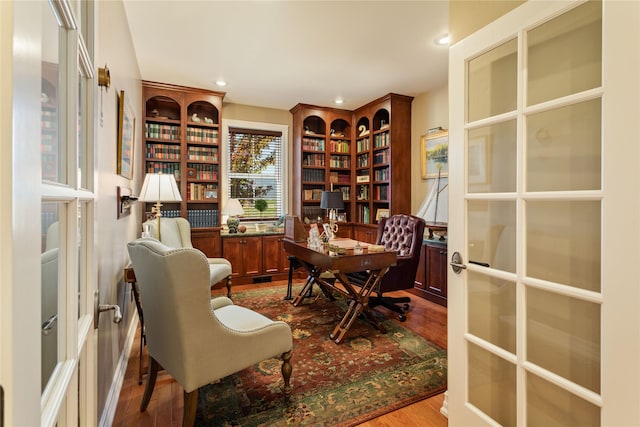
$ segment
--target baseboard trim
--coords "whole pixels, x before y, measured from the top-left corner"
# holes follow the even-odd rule
[[[129,358],[136,334],[138,323],[138,316],[133,315],[128,330],[126,339],[116,367],[109,392],[106,400],[104,409],[100,417],[99,427],[108,427],[112,426],[115,416],[120,394],[124,380]]]

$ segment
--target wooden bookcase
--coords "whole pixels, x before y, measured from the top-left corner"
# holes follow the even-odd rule
[[[193,239],[198,232],[211,234],[214,230],[219,231],[220,223],[219,175],[220,169],[220,127],[222,115],[222,101],[225,93],[147,81],[143,81],[143,113],[145,121],[143,167],[145,173],[158,172],[174,174],[180,190],[183,201],[178,203],[163,203],[163,216],[182,216],[188,220],[194,233],[192,237],[193,245],[198,246]],[[215,252],[220,252],[219,248],[208,248],[207,255],[216,256]],[[149,207],[145,205],[145,211],[150,211]]]
[[[298,104],[290,110],[293,115],[293,194],[293,213],[313,223],[319,217],[324,218],[325,214],[320,207],[320,195],[323,190],[337,189],[343,192],[347,221],[369,224],[376,223],[379,214],[409,213],[411,200],[411,107],[412,97],[394,94],[388,94],[353,111],[302,104]]]

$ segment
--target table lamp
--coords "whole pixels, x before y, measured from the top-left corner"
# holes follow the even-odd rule
[[[334,238],[338,230],[338,225],[336,221],[337,217],[337,209],[344,209],[344,203],[342,193],[341,191],[323,191],[321,194],[320,208],[324,209],[328,209],[329,225],[331,231],[333,235],[328,238]]]
[[[245,214],[243,208],[238,199],[228,199],[222,211],[222,215],[228,215],[227,224],[229,229],[229,233],[238,233],[239,220],[237,216]]]
[[[177,202],[182,201],[175,178],[173,174],[147,173],[145,177],[141,191],[138,200],[144,202],[156,202],[150,211],[155,214],[157,220],[158,240],[161,240],[160,222],[162,202]]]

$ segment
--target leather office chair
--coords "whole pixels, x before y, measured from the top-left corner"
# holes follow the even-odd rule
[[[186,219],[181,217],[171,218],[160,217],[161,237],[160,241],[167,246],[175,248],[192,248],[190,225]],[[232,267],[230,262],[224,258],[207,258],[210,269],[210,283],[212,288],[221,281],[226,280],[227,293],[227,297],[230,297]],[[151,236],[157,239],[158,235],[157,220],[149,220],[143,224],[148,225]]]
[[[141,412],[146,410],[154,388],[158,370],[162,367],[184,388],[184,405],[183,426],[192,426],[195,418],[199,388],[269,358],[280,356],[283,361],[281,369],[284,381],[283,388],[286,395],[290,393],[292,333],[288,324],[281,321],[273,321],[256,312],[236,305],[227,297],[210,298],[208,262],[202,252],[191,248],[173,249],[154,239],[144,238],[128,243],[128,250],[140,289],[150,361],[145,389],[140,408]]]
[[[376,290],[376,296],[370,297],[369,302],[370,307],[381,305],[397,313],[400,321],[406,321],[405,310],[409,309],[410,297],[384,297],[383,293],[397,290],[413,288],[417,270],[420,260],[425,222],[422,218],[406,214],[397,214],[387,218],[383,218],[379,220],[376,242],[387,250],[393,250],[397,252],[397,262],[395,266],[391,267]],[[354,274],[349,278],[356,283],[362,283],[362,275]]]

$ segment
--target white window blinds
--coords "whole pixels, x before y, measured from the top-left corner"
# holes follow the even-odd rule
[[[229,127],[228,136],[228,147],[227,168],[228,172],[227,193],[229,198],[239,199],[244,209],[244,219],[271,219],[279,217],[283,212],[283,183],[285,179],[283,175],[283,133],[275,131]],[[255,205],[258,200],[264,200]],[[265,207],[260,212],[259,207]]]

